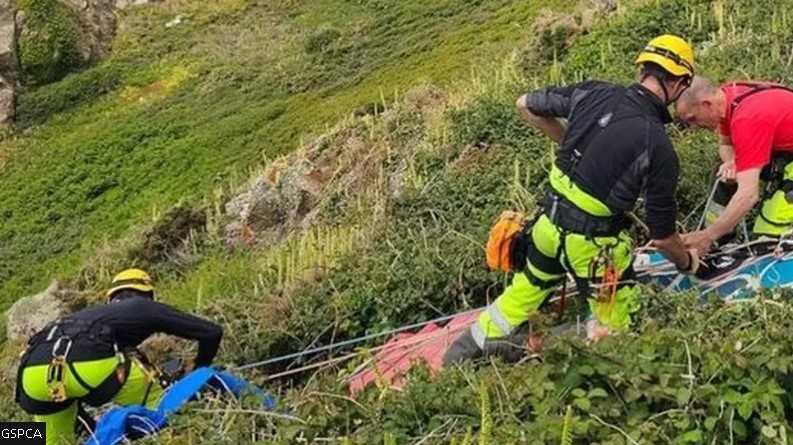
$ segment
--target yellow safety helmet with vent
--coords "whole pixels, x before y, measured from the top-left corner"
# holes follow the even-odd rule
[[[674,35],[667,34],[652,39],[643,49],[636,60],[636,64],[650,62],[655,63],[674,76],[686,76],[693,77],[695,61],[693,48],[683,39]]]
[[[109,300],[115,292],[124,289],[131,289],[143,292],[153,292],[155,288],[154,288],[152,280],[148,273],[140,269],[134,268],[130,268],[119,273],[113,278],[111,288],[107,291],[106,296]]]

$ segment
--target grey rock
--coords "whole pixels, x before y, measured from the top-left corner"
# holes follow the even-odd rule
[[[181,15],[178,15],[173,19],[166,23],[164,27],[169,28],[179,25],[184,22],[185,19],[183,15],[179,14]]]
[[[309,160],[301,159],[283,169],[266,173],[254,179],[245,191],[228,201],[225,207],[225,214],[228,221],[225,227],[224,239],[232,245],[241,239],[250,242],[252,236],[259,242],[291,228],[307,228],[316,218],[315,208],[319,202],[323,184],[321,172]]]
[[[586,0],[586,6],[591,9],[594,9],[596,12],[601,13],[609,14],[617,11],[619,7],[619,0]]]
[[[69,311],[68,305],[65,301],[65,296],[69,293],[55,280],[45,291],[39,294],[23,298],[14,303],[6,312],[7,332],[7,338],[12,341],[25,340],[43,328],[49,323],[66,315]]]
[[[115,0],[115,7],[119,9],[126,9],[131,7],[142,6],[152,2],[149,0]]]
[[[19,87],[20,71],[16,49],[17,26],[16,9],[9,0],[2,0],[0,4],[0,126],[7,125],[12,122],[15,114],[15,107],[16,91]]]
[[[115,0],[64,0],[79,15],[82,26],[80,49],[83,58],[86,63],[93,63],[107,55],[116,31],[116,18],[114,9],[116,5]]]
[[[16,93],[14,88],[0,75],[0,126],[9,124],[13,122],[15,114],[15,105]]]
[[[406,159],[401,159],[393,172],[388,175],[387,190],[389,198],[398,199],[403,195],[407,185],[408,165]]]

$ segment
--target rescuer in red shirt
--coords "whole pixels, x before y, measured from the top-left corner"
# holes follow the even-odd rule
[[[716,241],[728,236],[761,198],[763,202],[753,228],[753,234],[779,237],[793,228],[793,90],[778,84],[752,81],[733,81],[717,87],[704,77],[696,76],[690,88],[684,92],[676,103],[677,115],[694,127],[716,130],[719,137],[721,164],[718,171],[719,184],[710,209],[712,213],[705,229],[684,235],[684,242],[704,255]],[[761,196],[760,185],[761,179],[766,183]]]

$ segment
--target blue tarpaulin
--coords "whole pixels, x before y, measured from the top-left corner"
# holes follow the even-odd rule
[[[114,445],[127,438],[144,436],[156,433],[166,425],[168,417],[177,411],[215,378],[215,386],[219,383],[238,398],[247,393],[263,397],[262,406],[269,410],[275,409],[276,400],[272,395],[241,378],[227,372],[208,367],[195,370],[170,386],[161,399],[156,410],[151,410],[139,405],[113,408],[102,416],[98,421],[93,437],[86,441],[84,445]]]
[[[677,270],[661,253],[641,254],[637,255],[634,264],[638,280],[642,282],[654,282],[673,292],[678,292],[696,289],[703,295],[714,294],[727,301],[738,301],[754,298],[762,289],[793,288],[793,250],[789,242],[784,243],[773,241],[759,241],[722,252],[715,253],[706,258],[706,266],[701,266],[696,278],[681,274]]]

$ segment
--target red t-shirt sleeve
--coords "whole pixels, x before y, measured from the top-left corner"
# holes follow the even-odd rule
[[[730,136],[730,129],[729,124],[725,124],[724,122],[720,122],[718,126],[717,133],[723,136]]]
[[[734,118],[731,124],[731,137],[735,155],[736,171],[740,172],[766,165],[770,161],[774,132],[774,123],[770,119],[751,116],[741,116]]]

